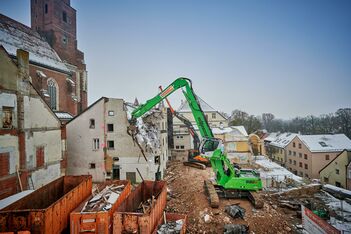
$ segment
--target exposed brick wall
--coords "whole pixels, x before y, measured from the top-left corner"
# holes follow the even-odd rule
[[[9,174],[9,160],[10,154],[8,153],[0,153],[0,177],[3,176],[5,176]]]
[[[48,90],[48,83],[47,83],[49,78],[53,78],[56,82],[59,88],[58,90],[59,100],[59,110],[71,113],[73,115],[77,115],[77,102],[74,101],[71,96],[72,92],[75,93],[75,87],[71,87],[71,85],[66,81],[67,76],[66,74],[54,71],[44,68],[33,65],[30,65],[29,73],[32,78],[32,82],[35,88],[40,92],[41,88],[42,89]],[[48,78],[42,78],[37,75],[37,70],[42,71]],[[49,98],[44,98],[47,103],[49,103]],[[75,75],[73,79],[75,82]]]
[[[37,147],[36,150],[36,167],[39,168],[43,166],[44,166],[44,147]]]
[[[8,177],[2,178],[0,178],[0,199],[3,199],[7,197],[16,193],[17,193],[18,189],[17,188],[17,176],[15,175],[13,175]]]

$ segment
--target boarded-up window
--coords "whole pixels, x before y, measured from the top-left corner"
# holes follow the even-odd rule
[[[38,168],[44,166],[44,147],[37,147],[36,150],[36,165]]]
[[[5,176],[9,174],[9,153],[0,153],[0,176]]]
[[[126,172],[126,179],[130,181],[132,182],[130,183],[134,183],[132,184],[136,183],[136,173],[134,172]]]
[[[3,128],[12,128],[13,112],[13,107],[6,107],[4,106],[2,107],[3,111],[3,115],[2,122]]]

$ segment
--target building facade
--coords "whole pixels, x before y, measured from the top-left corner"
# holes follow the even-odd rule
[[[213,128],[212,130],[214,137],[222,140],[224,148],[224,152],[232,163],[243,164],[250,164],[252,160],[252,155],[249,141],[249,137],[244,126],[229,126],[231,127],[219,128]]]
[[[138,129],[145,135],[138,137],[139,143],[138,145],[127,132],[128,122],[128,111],[130,107],[121,99],[102,97],[93,104],[89,106],[86,110],[67,123],[68,157],[67,173],[71,175],[88,174],[93,175],[93,181],[97,182],[101,182],[107,179],[127,179],[133,182],[141,182],[142,178],[153,180],[157,178],[163,178],[168,156],[167,127],[167,113],[165,108],[156,110],[142,118],[144,122]]]
[[[299,135],[295,136],[293,140],[288,144],[286,148],[287,156],[287,162],[286,167],[291,171],[297,175],[302,176],[307,178],[316,179],[320,178],[319,171],[329,163],[341,153],[345,149],[351,149],[351,140],[347,138],[344,134],[336,134],[334,135]]]
[[[288,152],[286,149],[287,146],[297,134],[293,133],[283,133],[276,135],[276,137],[271,140],[267,149],[267,152],[269,152],[269,157],[274,161],[278,163],[283,166],[287,166],[287,156]]]
[[[172,149],[172,158],[177,159],[182,161],[187,160],[188,152],[189,150],[194,148],[193,139],[184,123],[177,118],[173,116],[173,142],[174,146]],[[211,128],[217,127],[228,127],[227,119],[218,111],[213,108],[208,104],[204,100],[197,96],[200,105]],[[191,122],[200,138],[201,139],[200,131],[199,133],[194,117],[187,101],[183,101],[177,111],[180,114]]]
[[[0,199],[1,199],[26,189],[36,189],[65,174],[66,147],[65,129],[61,127],[60,121],[41,97],[30,81],[29,72],[29,53],[18,49],[15,63],[4,47],[0,46],[0,113],[2,120],[0,124]]]
[[[70,5],[70,1],[48,0],[31,0],[31,28],[24,25],[12,19],[0,14],[0,43],[6,50],[11,57],[16,61],[16,49],[22,49],[29,52],[29,74],[31,83],[39,92],[42,98],[47,102],[51,109],[59,114],[64,114],[71,118],[79,113],[87,107],[87,73],[83,53],[77,49],[76,26],[76,12]]]
[[[332,160],[323,168],[319,171],[320,176],[320,180],[322,183],[334,185],[338,187],[344,188],[347,189],[348,168],[347,168],[351,161],[351,151],[344,150]]]

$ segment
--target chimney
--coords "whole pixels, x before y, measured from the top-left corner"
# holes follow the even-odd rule
[[[19,72],[19,76],[24,82],[25,80],[28,81],[29,79],[29,54],[28,52],[21,49],[17,49],[16,56],[17,56],[17,60]]]

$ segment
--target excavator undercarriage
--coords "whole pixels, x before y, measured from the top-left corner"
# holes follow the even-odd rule
[[[262,199],[258,193],[254,191],[243,190],[233,189],[226,189],[221,186],[217,185],[215,185],[209,180],[205,180],[204,183],[204,187],[206,192],[208,196],[208,199],[212,208],[218,208],[219,206],[219,198],[236,199],[246,198],[250,200],[250,201],[254,206],[254,207],[258,209],[263,208],[264,203]]]

